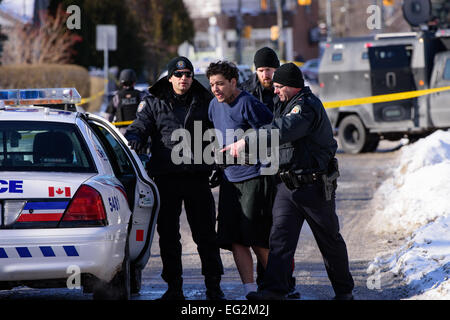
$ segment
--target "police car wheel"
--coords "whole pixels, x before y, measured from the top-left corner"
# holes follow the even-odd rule
[[[362,152],[367,142],[368,133],[366,129],[358,116],[354,115],[351,115],[344,118],[341,122],[339,126],[338,137],[340,144],[343,150],[347,153],[356,154]]]
[[[93,300],[129,300],[131,297],[130,265],[129,249],[128,239],[125,246],[124,259],[122,265],[121,271],[118,272],[112,280],[111,282],[107,283],[100,281],[94,285],[93,292]]]

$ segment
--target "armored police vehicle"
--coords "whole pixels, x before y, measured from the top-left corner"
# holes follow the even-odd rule
[[[331,122],[337,132],[341,148],[348,153],[370,152],[376,150],[380,139],[397,140],[404,137],[415,140],[438,129],[450,128],[450,89],[432,93],[425,91],[432,88],[442,88],[450,86],[450,5],[444,1],[433,1],[419,0],[405,0],[403,4],[404,17],[412,27],[412,32],[385,34],[378,34],[365,38],[337,39],[326,43],[319,70],[320,98],[325,102],[375,96],[385,97],[380,101],[374,102],[369,99],[337,108],[326,108]],[[405,92],[415,92],[419,96],[411,98]],[[401,93],[395,100],[390,94]],[[443,16],[439,22],[437,15]]]

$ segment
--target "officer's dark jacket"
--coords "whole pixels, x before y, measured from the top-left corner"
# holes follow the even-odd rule
[[[321,102],[311,91],[309,87],[304,87],[300,92],[285,103],[280,102],[277,104],[272,124],[261,127],[264,129],[279,129],[280,146],[279,155],[279,162],[280,170],[293,170],[302,169],[304,173],[323,172],[327,170],[329,161],[333,158],[337,149],[337,142],[333,137],[333,133],[330,121]]]
[[[189,131],[191,136],[191,149],[194,153],[194,121],[202,121],[202,137],[196,137],[197,141],[202,141],[204,131],[214,127],[208,117],[208,112],[209,102],[213,97],[211,93],[201,85],[198,81],[194,79],[190,89],[187,94],[190,95],[190,105],[176,108],[181,108],[188,107],[184,121],[181,120],[174,111],[175,103],[176,103],[171,83],[164,77],[154,84],[149,90],[149,94],[144,98],[139,107],[136,120],[129,126],[125,135],[129,139],[138,139],[142,142],[146,142],[149,136],[151,147],[151,156],[149,164],[149,173],[153,176],[165,174],[185,172],[211,174],[212,166],[203,163],[203,156],[201,164],[194,164],[193,158],[190,165],[186,163],[178,164],[174,164],[171,158],[172,150],[180,141],[171,141],[172,132],[177,129],[183,128]],[[203,142],[202,152],[204,148],[210,142]]]
[[[254,96],[260,101],[266,104],[266,105],[273,113],[274,109],[273,107],[277,104],[279,100],[278,96],[274,93],[271,94],[270,97],[264,97],[263,93],[264,89],[260,83],[260,82],[256,73],[253,73],[251,77],[239,85],[239,88],[248,92]],[[265,99],[270,98],[272,99],[271,103]]]
[[[110,114],[109,120],[112,121],[115,117],[117,122],[134,120],[136,118],[136,114],[138,106],[141,100],[141,91],[137,90],[133,88],[122,88],[116,92],[112,99],[107,108],[106,113]]]

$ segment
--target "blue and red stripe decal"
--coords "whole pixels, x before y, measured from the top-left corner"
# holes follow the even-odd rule
[[[49,221],[59,221],[68,205],[69,201],[51,201],[41,202],[35,201],[37,202],[27,202],[23,209],[21,214],[17,220],[17,222],[26,222]]]

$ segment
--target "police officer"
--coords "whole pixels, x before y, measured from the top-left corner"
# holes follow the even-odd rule
[[[223,272],[215,228],[215,205],[213,196],[208,184],[212,166],[187,160],[180,163],[173,158],[180,154],[174,147],[179,143],[172,140],[175,129],[185,129],[190,135],[192,144],[200,137],[195,137],[196,126],[202,125],[200,142],[205,131],[213,126],[208,117],[208,106],[213,95],[194,79],[193,64],[186,57],[178,57],[171,60],[168,65],[168,76],[162,78],[149,89],[149,95],[144,98],[139,108],[136,119],[129,127],[125,135],[132,149],[139,150],[150,136],[151,157],[148,165],[149,173],[154,179],[159,191],[161,204],[157,224],[161,257],[163,266],[162,277],[168,284],[168,289],[160,299],[167,300],[184,300],[182,288],[182,268],[180,234],[180,217],[183,202],[194,242],[196,243],[202,266],[202,273],[205,277],[206,293],[207,298],[213,300],[223,299],[224,295],[220,287],[221,276]],[[189,150],[197,150],[193,144]]]
[[[264,47],[258,50],[257,50],[254,56],[254,65],[256,72],[247,80],[240,85],[240,89],[244,90],[250,93],[267,106],[273,113],[274,107],[279,101],[278,95],[274,93],[273,84],[273,75],[276,69],[280,67],[280,63],[277,55],[275,51],[268,47]],[[291,277],[290,290],[288,296],[291,299],[300,299],[300,293],[296,290],[295,277]],[[257,277],[256,281],[258,285],[261,285],[264,273],[264,268],[258,260],[257,265]],[[293,260],[293,270],[295,266],[295,264]]]
[[[119,80],[120,82],[120,88],[113,97],[107,108],[106,113],[109,113],[108,120],[111,121],[121,122],[134,120],[136,116],[137,109],[141,99],[141,92],[133,88],[137,80],[134,70],[130,69],[124,69],[120,74]],[[124,126],[120,126],[122,132],[125,132]]]
[[[259,130],[266,130],[270,140],[271,129],[279,130],[279,168],[277,189],[273,209],[273,224],[270,237],[270,250],[263,284],[258,290],[247,295],[247,299],[284,299],[289,290],[292,262],[303,222],[306,220],[312,231],[323,257],[328,275],[335,293],[335,299],[353,299],[352,291],[354,286],[353,278],[350,273],[346,245],[339,231],[338,218],[335,211],[335,191],[337,174],[337,161],[334,157],[338,145],[333,137],[331,125],[322,103],[304,84],[303,76],[299,68],[292,63],[283,65],[275,71],[273,80],[275,92],[280,97],[280,102],[277,106],[272,124],[261,127]],[[224,148],[236,157],[252,139],[249,135],[245,140],[241,140]],[[253,138],[257,139],[256,133]]]
[[[250,93],[263,103],[273,112],[274,110],[274,106],[278,101],[278,97],[275,93],[274,95],[272,78],[275,71],[280,65],[279,60],[275,51],[268,47],[263,47],[256,52],[254,56],[254,64],[256,71],[252,76],[240,85],[240,89],[244,90]]]

